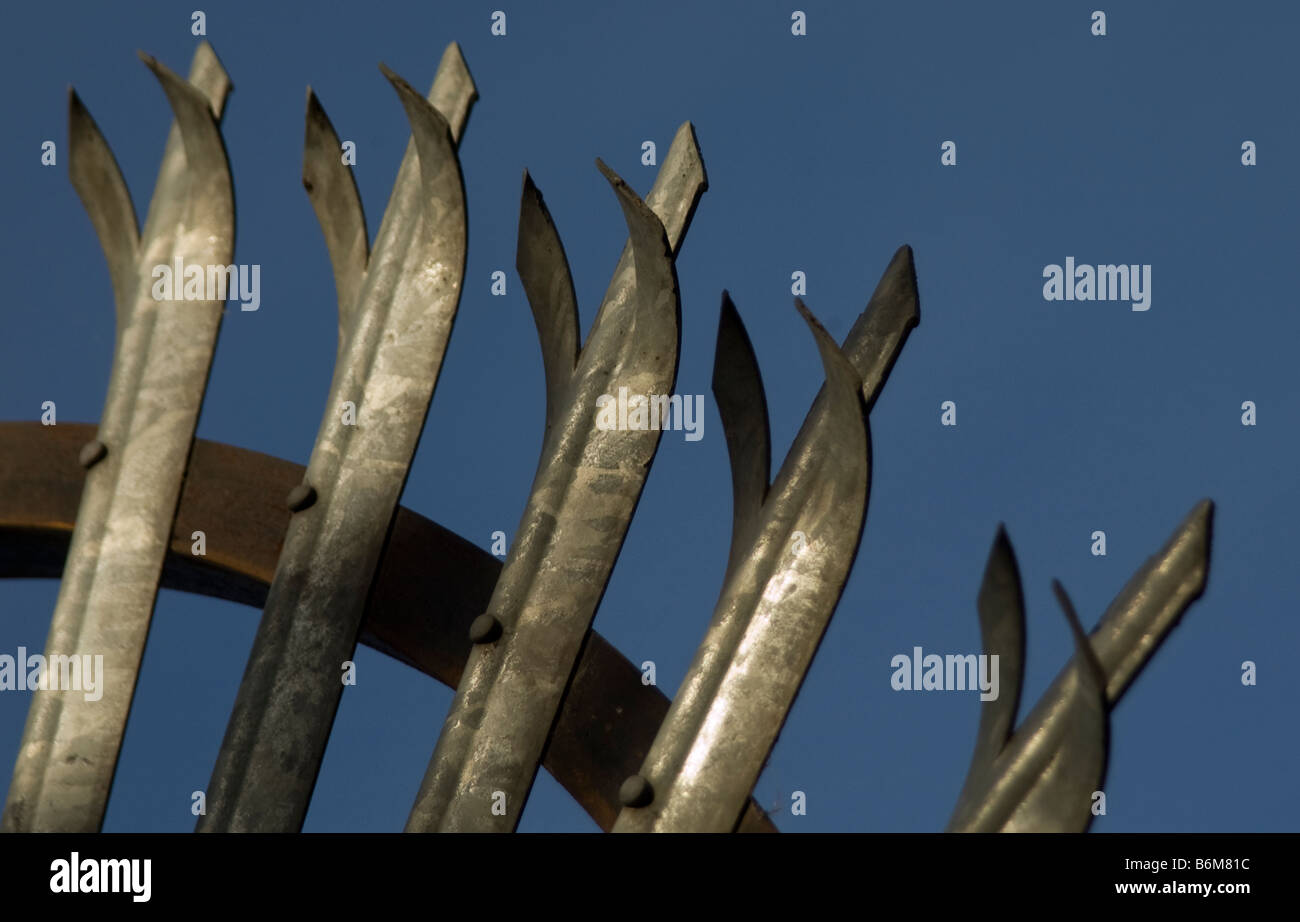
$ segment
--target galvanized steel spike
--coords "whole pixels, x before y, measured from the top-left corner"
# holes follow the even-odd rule
[[[367,600],[433,394],[461,294],[466,253],[466,211],[456,144],[476,92],[456,44],[447,48],[427,100],[381,64],[406,113],[412,133],[374,248],[367,257],[360,202],[349,174],[340,168],[335,136],[319,103],[309,96],[304,154],[304,182],[324,232],[334,269],[340,308],[340,346],[325,413],[306,473],[312,499],[292,520],[208,791],[207,814],[198,821],[197,831],[298,831],[304,819],[342,692],[341,665],[353,656]],[[355,425],[340,410],[346,401],[356,407]]]
[[[218,120],[231,84],[210,46],[204,41],[196,50],[188,82],[143,53],[141,57],[159,80],[174,114],[144,232],[137,236],[135,215],[122,176],[102,136],[75,92],[69,98],[70,177],[89,214],[108,261],[116,305],[117,332],[114,361],[97,439],[82,450],[81,462],[89,468],[45,652],[47,656],[102,656],[104,665],[98,701],[81,694],[42,689],[33,695],[0,829],[11,831],[97,831],[102,823],[148,632],[162,568],[224,306],[224,292],[203,291],[199,300],[183,301],[181,266],[224,267],[232,261],[234,237],[233,189]],[[160,265],[177,272],[170,300],[154,299],[155,270]]]
[[[1094,796],[1105,774],[1109,728],[1108,716],[1130,683],[1188,608],[1204,591],[1209,567],[1213,504],[1205,499],[1196,505],[1159,553],[1148,560],[1113,601],[1090,636],[1084,637],[1064,590],[1054,585],[1076,638],[1077,653],[1019,727],[1011,734],[1023,675],[1023,605],[1014,555],[1002,528],[991,551],[980,596],[980,616],[986,654],[999,654],[1000,697],[985,702],[972,763],[947,831],[972,832],[1015,831],[1025,832],[1086,831],[1093,818]]]
[[[572,283],[560,240],[536,186],[525,176],[517,264],[538,328],[547,379],[547,432],[529,501],[489,607],[503,627],[499,641],[474,647],[406,827],[408,831],[511,831],[517,826],[560,703],[624,539],[658,445],[660,428],[605,430],[596,423],[601,397],[671,395],[678,361],[680,309],[673,259],[706,180],[689,122],[680,128],[652,190],[644,202],[602,162],[596,161],[618,197],[630,235],[587,342],[575,359],[577,320]]]
[[[800,300],[795,303],[814,334],[828,380],[769,490],[766,480],[768,452],[766,411],[756,361],[740,318],[729,297],[724,294],[713,379],[732,465],[736,511],[728,577],[706,634],[637,777],[628,780],[642,796],[626,799],[614,832],[733,832],[828,625],[852,566],[865,517],[869,484],[870,446],[861,377]]]

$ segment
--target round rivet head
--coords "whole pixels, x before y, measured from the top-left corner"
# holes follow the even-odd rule
[[[94,439],[84,445],[79,454],[79,462],[83,468],[90,468],[106,457],[108,450],[106,445],[98,439]]]
[[[636,808],[645,807],[651,803],[654,795],[652,785],[638,773],[628,777],[621,786],[619,792],[619,799],[621,804],[626,807]]]
[[[471,625],[469,632],[469,639],[476,644],[481,644],[493,642],[501,636],[502,626],[499,620],[493,615],[489,613],[485,613],[475,618]]]
[[[295,486],[289,493],[286,500],[288,508],[295,512],[301,511],[313,505],[317,497],[315,488],[306,483]]]

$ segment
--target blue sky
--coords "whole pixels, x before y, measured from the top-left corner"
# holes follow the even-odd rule
[[[753,339],[768,395],[775,471],[823,380],[815,346],[790,301],[790,272],[807,272],[807,305],[842,340],[899,244],[914,247],[923,314],[872,413],[872,490],[861,548],[845,594],[756,793],[787,831],[935,831],[946,825],[965,775],[979,717],[977,694],[893,692],[890,659],[899,652],[979,652],[975,597],[996,525],[1005,521],[1024,577],[1028,630],[1023,715],[1073,653],[1071,636],[1049,587],[1061,578],[1087,627],[1201,497],[1217,502],[1209,585],[1113,713],[1107,811],[1096,832],[1296,830],[1295,658],[1300,655],[1293,523],[1300,504],[1294,465],[1297,408],[1294,215],[1300,202],[1293,40],[1300,13],[1286,4],[1130,3],[801,3],[809,34],[790,35],[791,3],[492,3],[205,4],[208,37],[234,81],[223,128],[235,183],[236,262],[262,265],[260,310],[226,314],[197,434],[305,463],[315,438],[335,356],[336,300],[325,246],[300,180],[305,86],[313,86],[341,137],[358,143],[356,174],[373,238],[410,130],[380,60],[425,91],[448,41],[459,41],[480,93],[460,148],[469,212],[469,258],[460,312],[402,503],[488,548],[493,530],[514,534],[535,469],[545,410],[537,332],[513,268],[521,171],[529,169],[556,221],[573,271],[585,334],[627,235],[616,201],[593,163],[598,155],[644,195],[656,171],[639,163],[644,139],[665,152],[679,123],[693,121],[710,180],[677,262],[684,320],[678,393],[707,395],[703,440],[666,433],[595,626],[633,661],[655,660],[660,687],[673,694],[708,623],[725,568],[731,517],[726,447],[709,388],[720,292],[729,289]],[[54,399],[61,422],[99,419],[114,345],[112,295],[100,248],[66,175],[66,87],[74,85],[110,143],[143,216],[172,116],[136,48],[185,73],[194,48],[189,5],[64,3],[13,7],[0,40],[4,265],[9,291],[0,346],[0,419],[34,419]],[[252,608],[161,592],[105,829],[179,832],[193,828],[189,793],[206,786],[258,619]],[[358,686],[346,690],[305,828],[312,831],[401,829],[452,695],[427,677],[361,648]],[[1042,268],[1072,256],[1079,263],[1151,264],[1151,310],[1135,313],[1125,302],[1044,301]],[[53,580],[0,585],[0,652],[43,646],[58,587]],[[543,771],[520,829],[594,831],[595,826]],[[7,787],[29,697],[0,693],[0,786]],[[42,140],[59,143],[59,166],[40,166]],[[508,273],[508,296],[489,295],[492,271]],[[807,792],[808,815],[788,814],[792,790]],[[1107,11],[1107,36],[1089,33],[1094,8]],[[958,426],[939,425],[944,400],[958,404]],[[1240,684],[1242,661],[1258,663],[1258,686]],[[1093,530],[1107,531],[1107,556],[1089,553]],[[507,36],[490,35],[490,14],[506,11]],[[1240,425],[1244,400],[1257,403],[1258,426]],[[1241,165],[1242,141],[1256,142],[1258,166]],[[958,164],[940,165],[943,141],[956,141]]]

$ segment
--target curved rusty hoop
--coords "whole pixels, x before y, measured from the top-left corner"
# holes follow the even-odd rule
[[[195,439],[160,586],[262,608],[290,518],[283,496],[303,479],[304,467],[272,456],[207,440]],[[402,506],[398,511],[359,640],[455,689],[470,651],[469,625],[486,607],[501,568],[500,560],[427,518]],[[640,670],[594,630],[584,644],[576,672],[546,750],[543,765],[605,832],[611,829],[620,809],[618,790],[624,779],[639,769],[670,704],[658,687],[642,685]],[[94,424],[65,424],[49,427],[34,422],[0,422],[0,578],[60,578],[85,478],[77,453],[96,435]],[[751,797],[738,832],[776,832],[775,827]],[[191,555],[191,534],[202,525],[207,537],[207,556]]]

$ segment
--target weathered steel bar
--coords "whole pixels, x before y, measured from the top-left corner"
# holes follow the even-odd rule
[[[689,122],[680,128],[652,190],[644,202],[599,160],[598,164],[618,195],[630,236],[585,346],[578,352],[577,314],[572,283],[558,233],[531,179],[524,174],[517,266],[533,311],[542,346],[547,384],[547,427],[535,482],[513,545],[486,613],[470,629],[477,640],[407,824],[407,831],[512,831],[517,825],[561,703],[633,515],[659,442],[660,428],[601,430],[595,419],[601,396],[671,395],[676,374],[680,334],[680,308],[673,259],[707,180]]]
[[[1205,499],[1196,505],[1159,553],[1149,559],[1112,602],[1082,648],[1058,676],[1020,726],[1012,733],[1023,678],[1024,616],[1019,574],[1008,538],[1001,527],[991,550],[978,603],[985,653],[999,655],[1000,696],[983,704],[974,757],[947,830],[977,832],[1006,831],[1086,831],[1092,820],[1093,792],[1099,790],[1105,773],[1109,711],[1114,708],[1132,681],[1187,609],[1204,591],[1208,574],[1214,504]],[[1078,621],[1058,585],[1057,593],[1072,623]],[[1096,659],[1097,681],[1086,661]]]
[[[640,772],[629,778],[621,793],[625,807],[613,829],[623,832],[733,832],[839,601],[857,549],[866,512],[869,483],[870,447],[861,379],[844,354],[799,300],[795,302],[814,333],[828,380],[770,489],[767,482],[770,452],[763,388],[752,346],[730,298],[724,293],[712,383],[727,439],[734,488],[734,523],[727,577],[711,623]]]
[[[197,822],[198,831],[298,831],[304,819],[342,691],[341,664],[352,657],[373,583],[432,397],[460,297],[466,253],[466,204],[456,145],[476,91],[458,47],[447,48],[427,100],[381,64],[407,112],[413,133],[372,253],[366,256],[359,198],[340,164],[338,140],[314,97],[309,95],[303,180],[324,227],[340,301],[340,350],[323,420],[303,483],[288,494],[293,517],[208,791],[208,813]]]
[[[303,466],[237,447],[196,439],[163,571],[162,587],[263,607],[290,517],[282,498],[306,474]],[[359,640],[454,688],[459,682],[471,648],[469,625],[486,607],[502,567],[499,559],[405,507],[401,507],[383,556]],[[545,753],[544,766],[603,830],[611,829],[619,809],[617,793],[622,780],[639,767],[669,704],[660,689],[642,684],[640,670],[594,631],[586,642]],[[61,573],[85,477],[76,454],[96,430],[91,425],[60,422],[55,428],[35,422],[0,422],[0,578],[57,578]],[[772,824],[752,800],[741,831],[774,832]],[[194,556],[190,535],[200,527],[208,531],[207,556]]]
[[[146,55],[140,55],[160,81],[175,116],[142,237],[137,237],[136,219],[124,181],[103,137],[74,93],[69,104],[70,177],[91,218],[108,261],[116,303],[117,335],[113,367],[98,434],[82,451],[81,462],[90,467],[46,648],[46,655],[103,655],[102,697],[94,702],[79,694],[42,689],[34,694],[0,827],[7,831],[97,831],[101,825],[149,628],[163,562],[208,375],[227,291],[183,302],[180,294],[190,280],[178,267],[173,300],[154,297],[155,266],[225,267],[232,260],[234,237],[233,191],[218,121],[231,83],[207,42],[197,47],[188,83]]]

